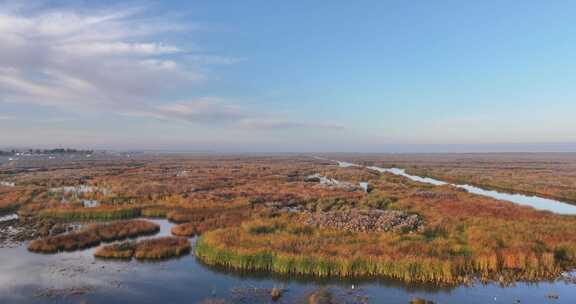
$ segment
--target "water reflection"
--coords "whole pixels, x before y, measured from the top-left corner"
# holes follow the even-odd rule
[[[482,188],[466,184],[457,184],[446,182],[432,178],[413,175],[406,173],[406,169],[396,168],[385,168],[374,166],[367,166],[366,168],[380,172],[386,172],[406,177],[414,181],[440,186],[445,185],[450,185],[467,190],[468,192],[514,203],[521,205],[532,207],[539,210],[549,211],[554,213],[566,215],[576,215],[576,205],[567,203],[557,200],[531,195],[527,195],[516,193],[509,193],[493,190],[482,189]],[[361,166],[361,165],[335,160],[330,160],[337,163],[339,167],[345,168],[350,167]],[[325,158],[315,157],[318,159],[325,160],[329,160]]]
[[[381,172],[387,172],[406,177],[414,181],[440,186],[449,184],[456,187],[464,189],[471,193],[486,196],[500,200],[503,200],[515,203],[521,205],[530,206],[536,209],[554,212],[555,213],[567,215],[576,215],[576,205],[565,203],[557,200],[534,196],[519,194],[508,193],[492,190],[483,189],[475,186],[464,184],[453,184],[427,177],[423,177],[407,174],[405,169],[395,168],[382,168],[374,166],[369,167],[369,169]]]
[[[236,272],[217,267],[206,267],[191,254],[178,259],[148,263],[136,261],[120,261],[100,260],[93,257],[94,248],[73,252],[66,252],[50,255],[29,253],[24,246],[0,249],[0,303],[28,304],[33,303],[81,303],[82,299],[87,303],[195,303],[209,297],[226,299],[234,303],[269,303],[271,300],[238,299],[231,290],[239,288],[270,288],[274,286],[283,286],[288,290],[282,297],[280,303],[297,303],[304,295],[318,287],[331,287],[347,294],[359,293],[368,297],[370,303],[408,303],[409,299],[416,296],[440,303],[513,303],[516,299],[524,303],[542,303],[547,301],[546,294],[555,292],[560,298],[554,303],[574,303],[576,299],[576,286],[557,282],[546,282],[538,284],[519,283],[515,286],[504,288],[494,284],[465,287],[440,288],[436,286],[417,284],[407,284],[392,280],[376,280],[371,278],[342,280],[336,279],[320,279],[307,276],[288,276],[257,272]],[[86,289],[87,294],[68,295],[55,293],[52,298],[34,296],[48,291],[77,290]],[[156,236],[169,236],[172,224],[165,220],[151,220],[160,225],[160,231]]]

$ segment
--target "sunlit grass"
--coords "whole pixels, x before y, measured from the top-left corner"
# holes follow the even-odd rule
[[[43,210],[39,213],[40,217],[64,220],[78,220],[82,221],[89,220],[108,220],[129,219],[141,216],[141,207],[114,207],[100,206],[93,208],[52,208]]]
[[[156,233],[160,230],[158,225],[147,221],[139,220],[132,220],[130,221],[121,221],[108,224],[96,224],[88,226],[80,231],[62,235],[52,236],[30,242],[28,246],[28,250],[36,252],[53,253],[60,251],[71,251],[96,246],[103,242],[109,242],[143,235],[147,235]]]
[[[239,227],[216,230],[203,234],[197,242],[195,253],[204,263],[249,271],[253,270],[318,276],[355,277],[387,277],[409,282],[433,282],[439,284],[456,284],[476,279],[509,282],[516,280],[538,280],[555,278],[564,270],[576,263],[574,243],[555,243],[543,244],[537,235],[530,236],[530,231],[536,231],[530,222],[507,226],[505,222],[477,220],[470,223],[470,227],[462,226],[429,228],[422,233],[359,233],[313,228],[301,225],[297,217],[285,216],[281,218],[248,222]],[[513,240],[520,237],[516,232],[524,229],[522,240]]]
[[[157,260],[180,256],[189,253],[191,249],[190,241],[184,238],[170,237],[162,237],[160,238],[148,239],[137,242],[126,242],[99,247],[94,254],[97,257],[101,258],[124,259],[130,259],[133,257],[142,260]]]

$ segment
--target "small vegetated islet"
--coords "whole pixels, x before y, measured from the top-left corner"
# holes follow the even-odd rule
[[[191,245],[189,240],[185,238],[173,237],[162,237],[158,238],[148,239],[136,242],[124,242],[103,246],[97,249],[94,255],[99,258],[118,259],[130,259],[133,257],[140,260],[157,260],[177,257],[189,253],[191,249]]]
[[[336,201],[337,206],[324,206],[313,213],[288,213],[277,217],[246,222],[241,226],[206,232],[199,239],[195,248],[196,255],[207,264],[224,266],[247,271],[254,270],[320,276],[353,277],[387,277],[409,282],[427,282],[439,284],[455,284],[471,282],[477,279],[483,281],[497,281],[505,284],[519,280],[532,281],[555,279],[564,271],[576,267],[576,237],[566,233],[575,222],[573,217],[561,216],[469,194],[449,187],[436,187],[417,183],[393,176],[383,175],[381,179],[372,182],[373,187],[383,196],[396,197],[385,207],[403,211],[394,214],[412,214],[424,220],[424,225],[409,225],[417,229],[378,229],[376,214],[387,214],[379,211],[349,211],[345,204]]]
[[[159,226],[154,223],[142,220],[131,220],[129,221],[120,221],[107,224],[94,224],[90,225],[86,228],[79,231],[61,235],[47,237],[37,240],[33,240],[28,246],[28,250],[35,252],[52,253],[63,251],[71,251],[96,246],[103,242],[109,242],[144,235],[156,234],[159,230]]]

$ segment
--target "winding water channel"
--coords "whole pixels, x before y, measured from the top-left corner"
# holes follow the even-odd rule
[[[543,210],[565,215],[576,215],[576,205],[556,200],[537,196],[527,195],[516,193],[508,193],[494,190],[490,190],[466,184],[457,184],[426,177],[407,174],[405,169],[397,168],[385,168],[374,166],[367,166],[366,168],[383,173],[386,172],[406,177],[414,181],[440,186],[441,185],[450,185],[464,189],[471,193],[511,202],[521,205],[530,206],[536,209]],[[361,166],[348,162],[336,161],[340,167]]]
[[[193,254],[176,259],[158,262],[140,262],[135,260],[128,262],[94,259],[93,254],[95,248],[48,255],[27,252],[26,244],[11,248],[0,248],[0,303],[28,304],[45,303],[105,303],[109,304],[122,303],[156,304],[161,303],[200,303],[207,299],[223,299],[230,303],[303,303],[307,294],[319,288],[328,287],[339,299],[339,303],[363,303],[358,299],[367,299],[369,303],[407,304],[414,297],[430,300],[437,304],[450,303],[482,304],[489,303],[576,303],[576,285],[563,280],[535,283],[520,282],[512,286],[503,287],[495,283],[466,286],[444,287],[404,283],[391,280],[344,280],[336,279],[332,280],[304,277],[282,276],[264,273],[242,273],[205,266],[195,258]],[[576,207],[558,201],[516,194],[508,194],[465,185],[455,185],[471,192],[563,214],[576,214]],[[373,170],[401,175],[413,180],[443,186],[445,182],[423,177],[413,176],[398,168],[368,167]],[[268,290],[273,287],[284,287],[286,291],[279,301],[272,302]],[[166,220],[150,220],[160,225],[161,229],[157,236],[169,235],[172,224]],[[339,166],[357,166],[349,163],[339,162]]]

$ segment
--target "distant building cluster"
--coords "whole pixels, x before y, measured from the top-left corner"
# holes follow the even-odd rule
[[[18,149],[4,150],[0,150],[0,156],[20,156],[39,155],[43,155],[66,154],[92,154],[94,150],[81,150],[66,148],[56,148],[54,149]]]

